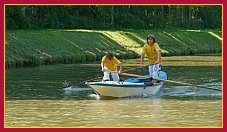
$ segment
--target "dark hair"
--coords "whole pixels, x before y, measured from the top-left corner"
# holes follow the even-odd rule
[[[112,59],[114,55],[112,54],[114,53],[108,52],[107,51],[106,56],[108,59]]]
[[[154,43],[156,42],[155,37],[154,39],[154,35],[153,37],[150,33],[147,37],[147,42],[148,44],[148,39],[151,38],[152,38]]]

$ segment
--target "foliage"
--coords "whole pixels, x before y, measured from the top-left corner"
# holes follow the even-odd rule
[[[221,29],[222,25],[222,5],[6,5],[6,29],[103,29],[107,30],[119,28],[142,29],[147,29],[186,28],[195,29],[208,28]]]

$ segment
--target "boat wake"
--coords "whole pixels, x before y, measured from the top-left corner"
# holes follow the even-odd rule
[[[64,94],[65,95],[72,95],[72,94],[86,91],[90,91],[93,89],[89,88],[85,88],[74,86],[68,86],[70,87],[63,88]]]
[[[97,100],[101,99],[99,98],[101,97],[97,94],[89,94],[88,97],[93,98]]]
[[[160,96],[165,97],[188,97],[205,98],[209,97],[214,98],[222,98],[222,91],[220,91],[209,89],[200,88],[189,86],[173,86],[169,87],[163,87],[163,88],[160,92]],[[205,84],[202,86],[208,87],[212,87],[216,89],[221,89],[222,87],[222,83],[218,82],[219,83]]]

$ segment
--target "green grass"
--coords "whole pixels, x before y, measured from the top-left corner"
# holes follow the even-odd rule
[[[163,56],[180,55],[206,54],[215,53],[221,53],[222,49],[222,34],[221,30],[164,30],[128,30],[120,31],[110,30],[106,31],[102,30],[7,30],[6,33],[5,53],[6,57],[5,61],[7,68],[11,67],[32,66],[53,64],[60,63],[76,63],[85,62],[100,61],[102,56],[104,55],[106,51],[113,51],[117,57],[121,59],[125,59],[138,58],[141,51],[141,48],[146,41],[146,36],[149,34],[153,34],[161,47]]]

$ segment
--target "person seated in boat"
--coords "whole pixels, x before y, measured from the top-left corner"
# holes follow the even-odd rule
[[[147,41],[144,45],[142,49],[142,51],[140,59],[140,68],[143,68],[144,58],[145,54],[148,58],[148,64],[149,64],[148,68],[149,72],[149,76],[150,76],[152,81],[150,82],[152,83],[156,83],[160,81],[154,78],[158,78],[159,74],[159,72],[161,69],[161,50],[158,44],[157,42],[156,44],[156,39],[154,38],[155,37],[149,34],[147,37]]]
[[[110,74],[111,74],[113,81],[121,81],[119,75],[121,72],[122,74],[122,63],[112,54],[114,53],[108,52],[107,53],[105,56],[103,56],[101,63],[101,67],[104,74],[102,82],[103,81],[110,81]],[[119,71],[117,70],[117,66],[121,66],[120,67]]]

